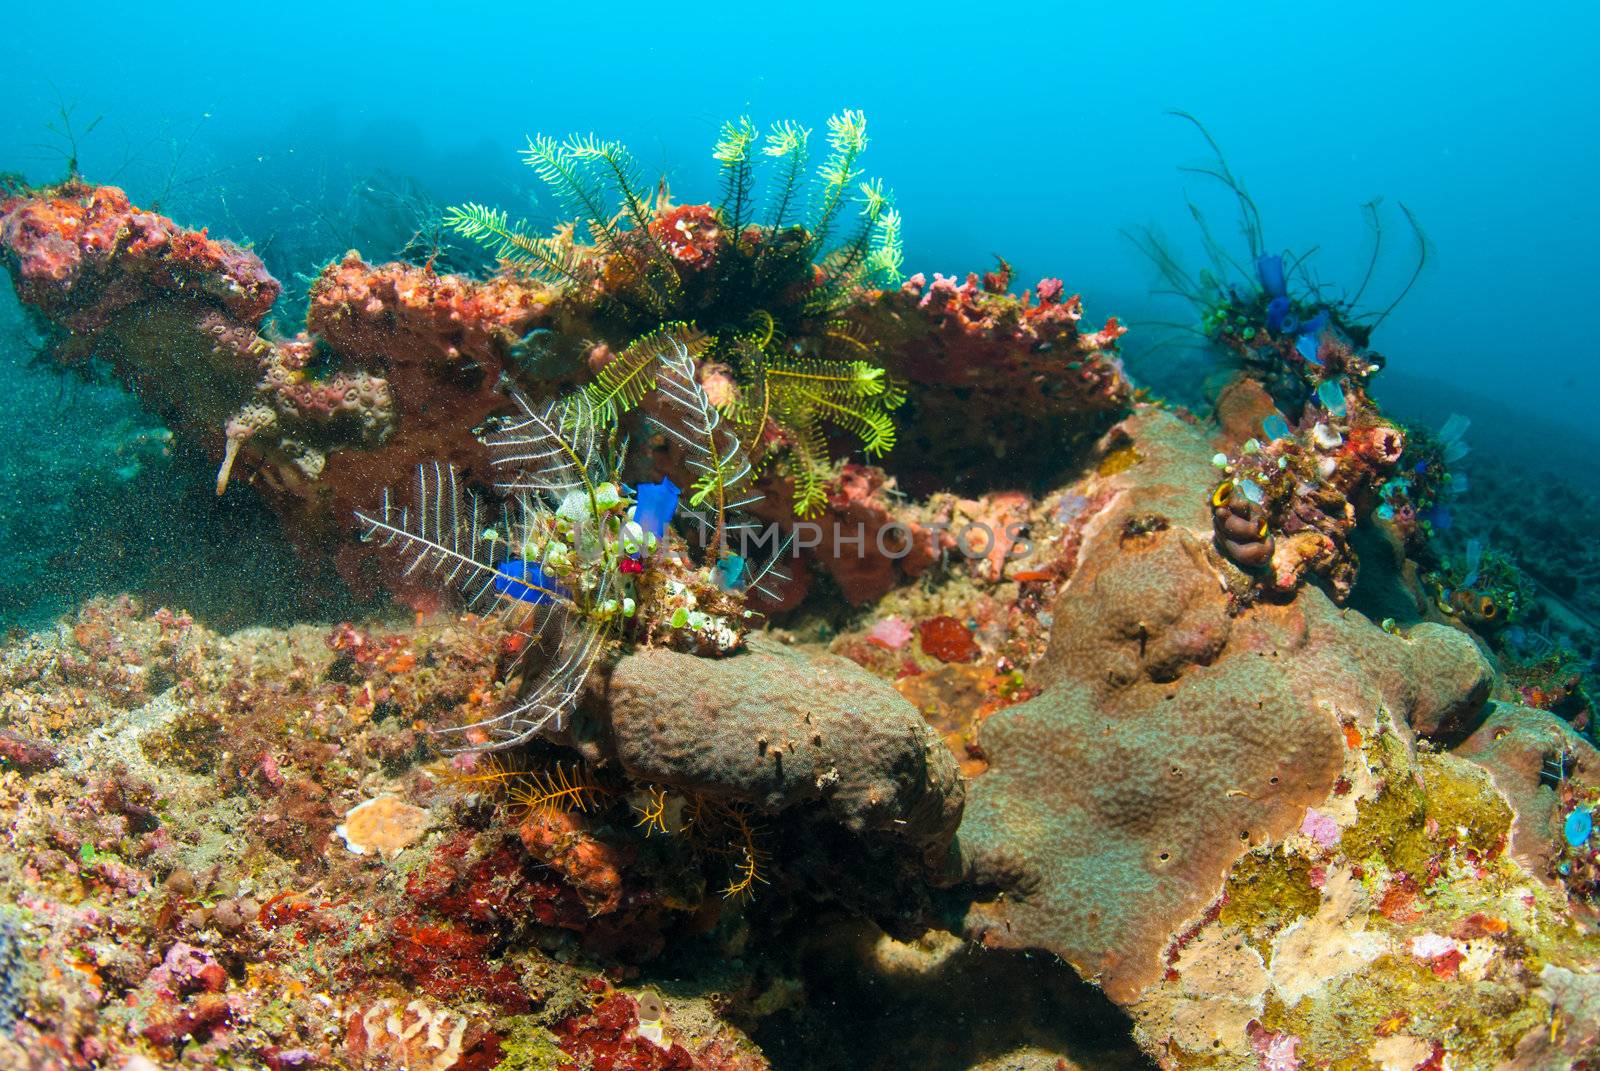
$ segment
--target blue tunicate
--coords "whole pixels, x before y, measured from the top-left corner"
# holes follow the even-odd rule
[[[1291,303],[1287,297],[1282,296],[1274,298],[1269,304],[1266,313],[1266,325],[1273,334],[1280,334],[1284,333],[1285,322],[1291,312]]]
[[[1286,438],[1291,435],[1291,430],[1286,420],[1280,414],[1274,413],[1264,419],[1262,425],[1263,432],[1269,440],[1276,440]]]
[[[1453,518],[1449,510],[1442,506],[1435,506],[1420,512],[1419,517],[1430,524],[1437,530],[1449,530],[1453,523]]]
[[[1319,339],[1317,335],[1308,333],[1300,336],[1296,343],[1296,349],[1300,356],[1310,364],[1321,366],[1322,362],[1319,356]]]
[[[1286,283],[1282,256],[1273,254],[1263,254],[1257,258],[1258,276],[1264,291],[1275,298],[1284,297],[1286,293]]]
[[[1346,414],[1347,404],[1346,395],[1338,383],[1333,380],[1324,380],[1319,385],[1316,392],[1320,404],[1330,412],[1333,416],[1342,417]]]
[[[681,491],[669,477],[657,483],[642,483],[637,486],[633,519],[642,529],[658,538],[662,538],[678,507]]]
[[[550,602],[555,595],[566,596],[565,590],[555,583],[538,562],[512,559],[497,565],[494,586],[497,593],[516,600],[536,605]]]
[[[716,564],[716,577],[718,585],[722,590],[729,591],[738,590],[743,584],[746,568],[746,560],[739,554],[730,554],[720,559]]]
[[[1459,461],[1469,453],[1470,448],[1462,439],[1471,424],[1470,419],[1460,414],[1452,414],[1441,428],[1438,437],[1443,460],[1448,463]]]
[[[1265,494],[1262,488],[1253,481],[1247,478],[1242,478],[1237,481],[1236,486],[1245,499],[1252,503],[1259,505],[1264,502]]]
[[[1586,844],[1590,838],[1593,830],[1593,823],[1592,812],[1587,808],[1577,808],[1567,816],[1564,826],[1564,833],[1567,843],[1574,848],[1579,848]]]

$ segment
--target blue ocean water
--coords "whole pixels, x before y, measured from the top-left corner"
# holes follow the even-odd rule
[[[11,12],[0,54],[9,77],[0,117],[0,167],[39,183],[61,177],[72,154],[85,177],[114,184],[185,223],[251,242],[286,283],[354,245],[376,260],[405,243],[413,200],[532,205],[533,179],[515,155],[527,134],[591,131],[622,140],[687,201],[714,196],[710,143],[724,118],[795,119],[814,127],[843,106],[869,116],[868,166],[892,188],[905,218],[907,271],[982,272],[1000,255],[1017,267],[1019,286],[1050,274],[1083,294],[1091,319],[1113,314],[1135,327],[1124,345],[1136,376],[1178,394],[1193,377],[1155,324],[1185,312],[1151,291],[1154,274],[1122,232],[1150,224],[1191,257],[1200,252],[1184,198],[1195,197],[1226,227],[1231,205],[1212,184],[1179,168],[1208,158],[1195,128],[1167,114],[1180,108],[1203,120],[1260,206],[1270,246],[1316,251],[1319,273],[1330,281],[1360,277],[1370,240],[1359,206],[1376,196],[1411,209],[1431,241],[1428,268],[1373,341],[1391,360],[1380,391],[1404,414],[1436,423],[1456,409],[1476,416],[1477,443],[1581,469],[1590,450],[1589,410],[1600,386],[1589,308],[1600,219],[1591,187],[1600,159],[1592,118],[1598,94],[1588,46],[1600,21],[1592,5],[1556,4],[1525,20],[1491,4],[1074,4],[999,11],[978,7],[813,5],[774,15],[713,8],[642,6],[555,10],[518,4],[234,7],[177,2],[138,10],[90,2],[66,19],[41,4]],[[11,463],[0,489],[15,498],[38,474],[16,462],[51,410],[9,406],[0,429]],[[43,389],[25,367],[26,333],[7,287],[0,313],[7,353],[0,372],[24,400]],[[1414,264],[1406,230],[1393,227],[1372,294],[1397,293]],[[137,408],[104,394],[97,426],[140,419]]]

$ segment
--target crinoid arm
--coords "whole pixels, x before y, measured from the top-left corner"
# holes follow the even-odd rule
[[[752,150],[758,138],[757,130],[748,116],[742,116],[736,121],[724,122],[712,156],[718,163],[723,177],[724,191],[720,209],[726,224],[735,235],[741,234],[748,223],[754,187],[754,177],[752,165]]]
[[[808,149],[811,130],[791,121],[783,121],[772,124],[763,141],[761,152],[779,163],[779,178],[772,188],[767,220],[768,227],[775,232],[792,223],[795,207],[803,190],[805,172],[809,157]]]
[[[653,215],[640,167],[622,144],[588,135],[573,136],[561,141],[542,135],[530,138],[523,158],[552,192],[567,213],[586,229],[596,249],[606,256],[634,266],[647,283],[631,295],[648,313],[664,316],[677,301],[680,284],[670,258],[649,228]],[[625,221],[630,227],[625,232],[621,225]]]
[[[655,389],[663,358],[673,353],[673,343],[687,332],[687,326],[680,323],[670,323],[639,337],[604,365],[583,391],[598,420],[615,424]]]
[[[475,241],[490,251],[492,255],[516,269],[528,272],[549,283],[584,286],[592,282],[592,268],[579,256],[568,229],[549,236],[534,235],[525,221],[511,221],[505,211],[471,202],[446,209],[441,222],[445,228],[461,236]]]
[[[758,566],[750,567],[745,586],[746,591],[757,593],[773,603],[782,602],[780,588],[793,578],[784,566],[784,558],[790,554],[794,539],[792,532],[784,538],[766,561]]]
[[[849,301],[854,292],[870,284],[898,285],[904,257],[901,233],[902,219],[898,211],[890,206],[891,199],[879,178],[858,183],[860,209],[859,218],[848,239],[821,257],[823,280],[807,299],[807,308],[821,315],[836,311]]]
[[[681,336],[667,336],[656,387],[663,403],[661,414],[652,421],[664,434],[684,448],[686,464],[697,474],[688,503],[694,507],[707,506],[715,512],[717,529],[723,531],[732,512],[755,504],[762,496],[748,490],[754,470],[736,433],[723,425],[719,411],[712,405],[697,379],[694,352]]]
[[[558,500],[573,490],[590,488],[592,472],[600,454],[598,423],[587,393],[577,392],[558,402],[536,407],[518,390],[510,394],[521,415],[484,439],[496,476],[496,489],[505,492],[528,492],[549,494]]]
[[[587,812],[598,810],[612,793],[597,780],[585,766],[574,764],[570,768],[555,762],[549,770],[533,770],[520,775],[509,786],[507,794],[512,805],[529,813],[554,812]]]
[[[850,432],[860,439],[864,450],[870,456],[882,455],[893,448],[897,430],[888,412],[902,400],[899,386],[888,379],[883,369],[865,361],[781,360],[770,361],[766,373],[771,387],[783,400],[779,408],[812,413],[820,419]]]
[[[457,736],[479,730],[490,739],[486,744],[472,743],[446,751],[494,750],[518,746],[547,731],[560,729],[576,703],[590,674],[607,649],[612,634],[607,621],[596,614],[570,613],[564,619],[564,627],[552,643],[545,644],[549,654],[525,687],[516,704],[488,718],[464,725],[445,728],[435,732]],[[595,598],[602,603],[608,596],[608,585],[603,582]]]
[[[396,505],[389,490],[385,490],[380,511],[370,514],[358,511],[355,516],[363,527],[363,539],[377,542],[404,564],[402,578],[429,576],[444,587],[457,589],[468,612],[500,614],[520,631],[525,631],[525,619],[536,618],[531,635],[540,636],[549,618],[574,606],[567,593],[531,580],[515,582],[536,598],[502,599],[509,578],[496,567],[496,555],[502,556],[508,536],[492,526],[491,515],[478,498],[462,489],[455,468],[432,461],[418,467],[415,491],[410,504]]]
[[[495,617],[511,634],[522,637],[522,652],[552,652],[525,683],[523,697],[515,707],[474,725],[439,730],[455,734],[482,726],[496,738],[490,747],[504,747],[527,740],[544,728],[559,725],[572,706],[590,669],[606,645],[604,626],[540,571],[507,572],[502,561],[532,530],[538,507],[525,496],[523,517],[503,513],[496,528],[479,500],[462,489],[453,467],[433,462],[419,467],[412,503],[398,507],[387,490],[380,511],[355,514],[368,540],[376,541],[404,564],[402,577],[434,579],[440,586],[457,590],[465,610]]]
[[[711,544],[718,555],[731,552],[734,539],[738,536],[740,557],[745,558],[747,534],[758,535],[759,524],[745,511],[764,497],[752,487],[755,471],[737,434],[723,424],[720,412],[712,404],[696,378],[695,349],[691,343],[677,339],[672,353],[663,359],[657,387],[664,406],[654,422],[663,433],[685,449],[685,463],[698,474],[689,506],[710,511],[709,524],[705,515],[700,515],[703,531],[712,532]],[[782,559],[792,546],[793,534],[780,541],[764,564],[742,563],[742,587],[778,602],[775,586],[790,579],[782,567]]]
[[[848,109],[828,119],[828,142],[832,151],[819,168],[817,185],[813,191],[812,214],[809,228],[815,260],[827,248],[830,236],[841,210],[848,199],[848,192],[860,175],[857,162],[867,143],[865,115],[860,111]]]

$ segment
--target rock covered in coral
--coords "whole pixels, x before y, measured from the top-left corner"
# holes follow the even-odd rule
[[[1039,475],[1053,476],[1072,453],[1083,448],[1128,406],[1132,392],[1117,357],[1116,341],[1126,330],[1112,317],[1099,331],[1082,329],[1082,299],[1065,293],[1060,279],[1047,279],[1021,297],[1008,293],[1010,274],[1005,266],[981,280],[972,274],[963,282],[937,275],[930,284],[921,274],[851,311],[866,337],[876,340],[888,371],[908,383],[908,430],[889,463],[911,493],[922,494],[953,486],[980,490],[992,483],[997,462],[1015,485]]]
[[[57,320],[67,330],[87,340],[149,299],[175,291],[188,291],[205,304],[216,305],[234,322],[255,325],[265,317],[281,290],[256,256],[232,243],[183,228],[166,217],[134,207],[121,189],[75,181],[0,199],[0,244],[22,300]]]
[[[1532,872],[1564,884],[1575,875],[1558,870],[1570,848],[1583,856],[1596,847],[1589,836],[1574,836],[1570,843],[1564,827],[1569,814],[1592,802],[1587,793],[1574,794],[1575,784],[1600,784],[1600,753],[1559,718],[1543,710],[1496,702],[1489,715],[1462,744],[1457,753],[1487,768],[1498,790],[1506,797],[1516,817],[1510,848]]]
[[[1467,634],[1427,623],[1393,635],[1308,586],[1289,604],[1236,605],[1205,508],[1173,494],[1204,472],[1207,446],[1197,431],[1161,413],[1142,412],[1124,425],[1142,459],[1111,478],[1119,490],[1087,524],[1077,566],[1056,597],[1051,645],[1035,672],[1044,694],[989,716],[977,736],[990,767],[974,780],[959,835],[966,880],[985,891],[967,916],[967,931],[991,944],[1056,951],[1133,1013],[1141,1042],[1166,1066],[1311,1066],[1326,1060],[1452,1060],[1452,1066],[1490,1066],[1549,1033],[1545,955],[1558,971],[1591,971],[1597,950],[1588,939],[1536,937],[1569,925],[1564,895],[1507,851],[1513,827],[1512,800],[1472,762],[1419,748],[1423,736],[1452,742],[1474,726],[1488,695],[1492,670]],[[1518,792],[1529,793],[1529,759],[1518,757]],[[1546,846],[1555,795],[1540,800]],[[1575,1034],[1596,1029],[1592,1021],[1572,1020]]]
[[[621,658],[604,683],[596,748],[635,780],[687,789],[712,797],[746,802],[769,814],[814,805],[833,822],[859,836],[888,839],[935,863],[941,861],[962,810],[962,786],[954,759],[913,708],[890,687],[842,658],[804,653],[755,636],[742,655],[711,661],[660,649],[642,650]]]
[[[630,337],[615,337],[602,293],[545,286],[513,272],[476,280],[407,264],[368,265],[354,250],[324,268],[312,287],[305,331],[283,338],[263,325],[279,289],[253,254],[133,207],[119,189],[72,184],[19,192],[0,203],[0,245],[21,297],[58,336],[63,361],[101,350],[183,438],[216,458],[218,492],[245,478],[264,494],[296,544],[307,549],[343,539],[335,563],[359,592],[383,582],[368,547],[347,539],[356,510],[370,508],[373,487],[403,487],[423,461],[453,466],[469,482],[488,481],[488,458],[474,430],[510,408],[505,387],[518,379],[538,394],[611,365]],[[957,455],[1049,458],[1053,469],[1126,406],[1132,392],[1115,354],[1120,325],[1080,331],[1081,302],[1051,279],[1018,299],[997,274],[987,287],[945,279],[885,292],[844,287],[834,298],[853,320],[847,333],[815,325],[806,362],[844,345],[856,375],[882,451],[896,438],[889,402],[910,379],[909,442],[895,455],[895,470],[912,483],[961,464]],[[804,464],[784,451],[797,431],[777,421],[746,435],[758,463],[781,457],[766,473],[764,515],[790,524],[797,511],[815,515],[817,538],[800,551],[857,606],[926,571],[942,549],[925,529],[892,530],[886,473],[856,464],[834,473],[822,432],[807,438]],[[652,226],[678,266],[707,287],[706,257],[728,255],[734,236],[717,226],[710,206],[662,204]],[[783,595],[785,608],[803,597],[808,577],[801,569]],[[740,390],[730,379],[718,396],[718,406],[732,406]],[[801,361],[789,378],[826,370]],[[533,373],[520,360],[536,351],[543,355]]]
[[[225,489],[246,444],[251,471],[263,471],[271,488],[291,494],[321,477],[330,453],[341,446],[371,446],[393,431],[394,399],[382,372],[355,362],[320,373],[318,346],[310,338],[276,339],[265,336],[263,323],[281,289],[253,253],[134,207],[120,189],[74,182],[23,193],[0,200],[0,257],[12,273],[19,297],[46,327],[56,360],[72,366],[102,356],[169,424],[219,460],[218,489]]]
[[[802,560],[854,609],[885,600],[872,624],[815,627],[855,664],[750,634],[744,584],[756,574],[720,537],[714,550],[666,535],[662,561],[614,555],[618,592],[587,610],[630,622],[593,646],[595,672],[578,716],[533,727],[512,752],[425,762],[430,731],[459,727],[472,747],[519,691],[513,671],[564,649],[496,625],[507,601],[541,602],[495,526],[421,526],[426,555],[459,565],[459,540],[488,543],[477,588],[490,612],[399,633],[350,626],[219,638],[180,614],[96,603],[57,632],[0,649],[0,805],[13,850],[0,860],[0,1062],[68,1066],[761,1068],[767,1064],[730,1022],[802,1002],[786,943],[822,901],[917,939],[942,924],[978,940],[877,947],[927,980],[982,948],[1044,949],[1068,960],[1133,1017],[1134,1036],[1165,1068],[1561,1067],[1591,1058],[1600,1042],[1600,757],[1546,711],[1487,701],[1494,675],[1465,623],[1489,627],[1477,563],[1438,581],[1442,621],[1382,625],[1335,605],[1415,602],[1415,568],[1406,561],[1424,488],[1435,499],[1449,478],[1401,454],[1416,448],[1364,393],[1378,362],[1329,312],[1305,323],[1283,292],[1232,299],[1205,330],[1250,364],[1277,373],[1234,384],[1218,399],[1223,449],[1209,461],[1201,432],[1177,415],[1132,405],[1112,319],[1098,332],[1057,280],[1011,295],[1009,271],[865,289],[898,269],[898,217],[870,183],[873,270],[831,274],[799,228],[735,227],[713,206],[635,199],[631,224],[592,220],[593,248],[569,231],[500,245],[575,256],[583,269],[558,288],[509,270],[482,282],[409,265],[328,264],[312,291],[307,333],[280,339],[262,326],[278,288],[251,254],[77,182],[0,200],[0,253],[65,363],[108,352],[117,370],[220,458],[218,489],[248,473],[306,546],[347,526],[376,483],[399,484],[419,460],[483,483],[512,380],[595,373],[586,395],[615,425],[635,406],[653,463],[687,489],[700,482],[661,402],[661,355],[622,348],[638,331],[712,314],[743,259],[783,258],[786,306],[715,313],[725,321],[671,374],[699,406],[710,458],[743,457],[712,430],[712,408],[751,441],[770,519],[815,515]],[[628,523],[622,466],[588,474],[589,517],[621,546]],[[1502,678],[1494,695],[1555,704],[1565,666]],[[1390,570],[1357,578],[1358,525],[1388,524]],[[620,986],[676,950],[689,978],[664,995]],[[861,411],[823,429],[807,377],[830,379]],[[826,435],[853,433],[888,469],[833,462]],[[619,146],[541,141],[531,151],[593,162]],[[718,160],[736,164],[756,136],[730,124]],[[469,234],[504,225],[492,212],[456,210],[454,226]],[[792,607],[807,592],[804,572],[771,601]],[[1070,981],[1050,957],[1035,957],[1045,983]],[[840,118],[834,137],[861,139],[858,115]],[[361,571],[366,550],[348,546],[346,571]]]
[[[0,1067],[176,1066],[493,1068],[517,1052],[542,1052],[549,1066],[600,1058],[658,1058],[662,1067],[759,1070],[766,1062],[701,989],[681,986],[649,1006],[603,980],[661,952],[667,933],[723,903],[696,887],[674,845],[650,845],[619,793],[605,813],[517,812],[477,793],[453,791],[448,765],[424,767],[427,731],[496,701],[497,630],[481,619],[437,622],[404,633],[303,627],[217,636],[184,615],[120,600],[94,603],[69,624],[0,647],[0,705],[9,732],[49,744],[55,762],[0,767],[0,808],[9,836],[0,875]]]
[[[1563,898],[1543,887],[1505,851],[1512,813],[1483,770],[1459,757],[1415,753],[1391,732],[1352,748],[1348,793],[1308,812],[1300,828],[1276,844],[1255,849],[1232,868],[1221,893],[1202,917],[1172,941],[1162,979],[1142,992],[1133,1006],[1139,1036],[1166,1066],[1266,1067],[1274,1056],[1285,1066],[1565,1067],[1573,1057],[1594,1052],[1600,1019],[1565,983],[1592,976],[1600,941],[1572,929]]]
[[[554,297],[548,290],[501,277],[482,282],[403,263],[369,265],[353,252],[326,267],[313,285],[306,327],[341,363],[372,370],[390,384],[397,424],[404,430],[378,447],[333,454],[316,488],[302,488],[309,514],[301,523],[320,530],[347,526],[353,510],[369,506],[373,486],[404,486],[417,464],[437,459],[470,474],[487,474],[487,456],[470,430],[507,405],[502,380],[513,366],[513,349],[524,335],[551,322]]]
[[[551,292],[503,276],[483,283],[405,264],[370,266],[353,253],[325,268],[313,287],[305,334],[277,338],[263,324],[281,288],[253,253],[132,206],[121,189],[73,182],[0,199],[0,253],[21,298],[48,328],[58,360],[75,364],[100,354],[181,434],[217,459],[219,493],[240,473],[254,479],[303,546],[350,528],[353,509],[368,505],[372,486],[403,483],[422,460],[444,459],[471,473],[486,470],[482,448],[470,431],[506,402],[500,382],[522,337],[553,319]],[[342,562],[347,578],[370,587],[355,552]]]

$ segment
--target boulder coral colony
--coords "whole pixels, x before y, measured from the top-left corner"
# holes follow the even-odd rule
[[[1229,368],[1204,416],[1137,391],[1120,368],[1116,319],[1096,328],[1057,278],[1014,295],[1009,266],[963,279],[901,275],[900,220],[881,182],[861,178],[866,122],[852,111],[831,119],[817,155],[803,126],[728,123],[713,151],[725,181],[717,203],[676,204],[612,141],[533,139],[526,156],[569,220],[548,234],[472,203],[443,218],[501,261],[486,279],[346,255],[320,270],[299,332],[268,321],[281,289],[249,249],[175,223],[83,178],[0,194],[0,257],[60,366],[104,362],[189,447],[215,459],[219,495],[259,494],[306,559],[333,557],[352,588],[391,591],[416,619],[215,634],[180,610],[105,599],[0,651],[0,795],[9,841],[0,869],[0,1064],[7,1067],[452,1068],[1080,1067],[1438,1069],[1600,1067],[1600,848],[1589,817],[1600,798],[1592,703],[1578,655],[1534,628],[1557,605],[1504,548],[1452,541],[1447,504],[1465,491],[1463,422],[1433,432],[1388,418],[1372,399],[1374,315],[1323,297],[1296,259],[1268,250],[1252,203],[1219,156],[1213,173],[1238,197],[1248,249],[1197,277],[1142,237]],[[869,990],[884,1026],[821,995],[843,975]],[[1063,959],[1093,990],[1023,952]]]

